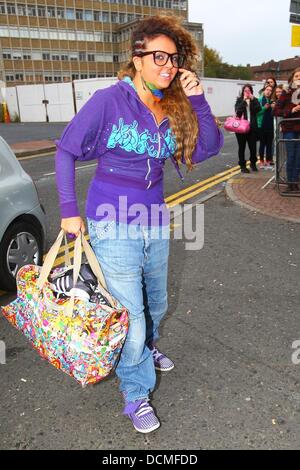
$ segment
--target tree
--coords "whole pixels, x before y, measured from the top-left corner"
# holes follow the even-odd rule
[[[204,75],[207,77],[216,77],[219,69],[222,63],[222,59],[218,52],[214,49],[209,48],[206,46],[204,46]]]
[[[233,79],[250,80],[252,77],[251,69],[242,65],[234,66],[223,62],[219,52],[214,49],[204,46],[204,75],[205,77]]]

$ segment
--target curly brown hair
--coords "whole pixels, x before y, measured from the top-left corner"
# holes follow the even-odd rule
[[[292,73],[289,77],[288,80],[288,85],[291,86],[294,79],[294,77],[297,72],[300,72],[300,67],[297,67]]]
[[[132,56],[128,64],[119,72],[118,77],[121,81],[126,75],[133,79],[135,77],[136,71],[132,58],[140,52],[144,51],[148,41],[153,39],[161,35],[165,35],[174,41],[178,53],[185,55],[186,59],[183,68],[193,71],[195,71],[199,53],[195,42],[192,36],[182,25],[182,21],[178,17],[172,16],[157,15],[157,16],[146,17],[139,21],[132,34],[131,43],[131,50]],[[174,157],[180,165],[183,156],[188,168],[192,170],[192,154],[195,148],[198,137],[199,129],[197,117],[180,83],[180,76],[178,73],[168,89],[164,90],[164,97],[161,102],[162,107],[168,117],[172,131],[176,138],[177,148]]]

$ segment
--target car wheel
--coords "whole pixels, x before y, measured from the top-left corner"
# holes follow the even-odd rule
[[[4,290],[11,291],[16,290],[16,274],[21,267],[28,264],[32,264],[41,265],[42,261],[43,253],[42,235],[38,229],[28,222],[22,222],[20,221],[10,226],[5,233],[0,243],[0,288]]]

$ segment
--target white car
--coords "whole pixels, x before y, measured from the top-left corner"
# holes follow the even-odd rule
[[[0,289],[12,291],[16,289],[15,277],[19,269],[26,264],[32,264],[41,265],[45,246],[46,221],[45,212],[39,200],[36,188],[31,178],[22,168],[14,153],[7,143],[0,136]]]

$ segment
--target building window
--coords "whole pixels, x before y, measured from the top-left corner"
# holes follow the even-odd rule
[[[94,17],[94,21],[97,21],[101,22],[102,21],[102,17],[101,13],[103,12],[98,11],[94,11],[93,13]]]
[[[42,60],[42,53],[39,51],[33,51],[32,54],[32,60]]]
[[[118,43],[119,41],[119,34],[117,33],[112,33],[112,42],[114,43]]]
[[[22,54],[19,52],[13,52],[13,59],[16,60],[21,60],[22,58]]]
[[[41,17],[46,17],[46,8],[43,6],[38,6],[38,16]]]
[[[44,78],[45,82],[52,82],[53,81],[53,77],[50,75],[45,75]]]
[[[1,2],[0,5],[0,14],[6,14],[5,4]]]
[[[105,22],[109,22],[109,12],[102,12],[102,21]]]
[[[83,20],[83,10],[77,10],[76,8],[76,19],[79,20]]]
[[[55,18],[55,8],[53,7],[47,7],[47,17],[54,18]]]
[[[50,53],[42,53],[42,59],[45,60],[50,60]]]
[[[156,0],[151,0],[150,3],[152,7],[156,7],[157,5],[157,4]]]
[[[111,13],[111,22],[114,23],[118,23],[118,13]]]
[[[48,30],[46,29],[40,29],[40,38],[43,39],[48,39]]]
[[[149,6],[149,0],[143,0],[143,5],[145,6]]]
[[[61,55],[61,60],[64,61],[68,61],[69,59],[68,55],[64,54]]]
[[[33,6],[29,5],[27,6],[28,16],[35,16],[33,17],[37,16],[36,13],[36,8]]]
[[[85,40],[88,41],[93,42],[95,41],[95,37],[93,33],[85,33]]]
[[[64,8],[57,8],[57,18],[60,19],[64,19],[65,17],[65,12]]]
[[[62,80],[61,76],[59,76],[55,75],[54,78],[54,82],[61,82]]]
[[[93,21],[93,14],[91,10],[85,10],[84,13],[84,19],[87,21]]]
[[[79,52],[79,60],[82,61],[86,61],[86,52]]]
[[[120,13],[119,16],[119,21],[121,24],[126,22],[127,21],[126,18],[126,14],[124,13]]]
[[[4,60],[5,59],[11,59],[11,53],[9,52],[3,52],[2,56]]]
[[[166,8],[167,8],[171,9],[172,7],[172,2],[168,0],[166,0]]]
[[[160,8],[164,8],[164,0],[158,0],[158,7]]]
[[[104,42],[111,42],[111,36],[109,32],[104,32],[103,38],[104,40]]]
[[[95,55],[93,54],[88,54],[88,61],[91,62],[95,62]]]
[[[75,13],[73,9],[67,9],[66,12],[66,18],[69,20],[74,20],[75,18]]]
[[[27,5],[21,4],[17,4],[17,14],[21,16],[25,16],[27,15],[26,6]]]
[[[31,54],[25,53],[23,55],[23,59],[26,60],[31,60]]]
[[[58,38],[58,31],[53,29],[54,30],[50,30],[48,31],[49,37],[49,39],[52,39],[57,40]]]
[[[51,56],[51,59],[55,61],[55,60],[58,61],[60,60],[60,58],[58,54],[55,54]]]
[[[70,56],[70,60],[73,61],[78,61],[78,55],[75,53],[71,53]]]
[[[16,12],[15,4],[9,3],[7,5],[7,13],[10,14],[14,14],[15,16]]]
[[[96,78],[96,74],[89,74],[89,78]]]
[[[72,74],[71,78],[72,76],[72,80],[78,80],[79,78],[79,74]]]
[[[117,55],[113,55],[113,61],[114,63],[118,63],[119,61],[119,56]]]
[[[101,42],[103,42],[103,34],[101,33],[94,33],[94,41]]]
[[[23,74],[17,73],[16,73],[15,77],[16,81],[24,81],[24,77]]]
[[[14,75],[6,75],[5,77],[6,81],[14,81],[15,79],[14,80]]]
[[[68,39],[67,32],[65,31],[59,30],[58,32],[58,36],[60,40],[66,40]]]
[[[88,79],[88,74],[81,74],[80,77],[82,79]]]

